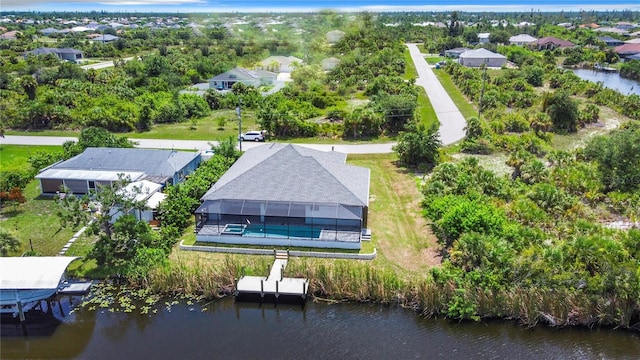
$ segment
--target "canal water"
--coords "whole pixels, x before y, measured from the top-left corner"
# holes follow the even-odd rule
[[[496,321],[474,323],[422,318],[412,311],[395,306],[351,304],[329,304],[308,302],[306,306],[240,303],[228,298],[206,304],[161,301],[146,315],[137,310],[128,313],[83,307],[69,312],[80,300],[63,298],[60,305],[52,306],[52,313],[31,311],[27,316],[26,336],[18,323],[3,316],[0,358],[5,359],[203,359],[430,359],[436,358],[455,359],[486,358],[527,359],[638,359],[640,355],[640,334],[612,329],[554,329],[542,327],[527,329],[510,322]]]
[[[619,91],[622,95],[636,94],[640,95],[640,82],[622,77],[616,72],[608,72],[596,71],[588,69],[569,69],[581,78],[595,83],[602,82],[604,87],[610,88]]]

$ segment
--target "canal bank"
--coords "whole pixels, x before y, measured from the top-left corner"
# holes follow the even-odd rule
[[[604,87],[616,90],[624,95],[628,95],[633,94],[640,95],[640,82],[622,77],[618,72],[611,72],[599,71],[591,69],[568,69],[582,79],[596,83],[601,83]]]
[[[50,329],[50,333],[42,336],[5,336],[11,325],[4,321],[0,350],[3,359],[39,358],[80,359],[148,358],[161,359],[243,359],[266,358],[291,359],[401,359],[420,358],[467,359],[472,358],[565,359],[590,359],[599,358],[636,359],[640,349],[640,338],[638,334],[622,331],[573,329],[527,328],[501,321],[462,322],[420,317],[413,311],[394,305],[309,303],[305,306],[237,303],[227,298],[210,302],[195,302],[185,299],[163,299],[157,302],[148,313],[142,314],[139,308],[129,312],[83,307],[71,312],[72,303],[63,300],[65,314]]]

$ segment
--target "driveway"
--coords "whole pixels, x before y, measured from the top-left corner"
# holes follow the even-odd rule
[[[432,69],[427,63],[416,44],[406,44],[408,48],[418,74],[416,84],[424,88],[434,109],[440,124],[439,135],[443,145],[449,145],[457,142],[463,139],[466,135],[464,129],[466,125],[466,121],[452,100],[435,75]]]
[[[200,151],[210,149],[212,145],[217,145],[217,141],[187,140],[147,139],[129,139],[138,143],[135,147],[144,148],[175,149],[184,150],[195,150]],[[333,150],[349,154],[361,154],[392,153],[392,147],[396,143],[386,143],[384,144],[298,144],[298,145],[322,151],[329,151]],[[7,135],[0,140],[0,144],[31,145],[61,145],[67,140],[77,141],[77,138],[71,137],[35,136],[23,136]],[[266,143],[258,142],[243,142],[242,146],[244,151]]]

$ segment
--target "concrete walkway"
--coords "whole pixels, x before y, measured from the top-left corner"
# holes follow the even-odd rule
[[[466,135],[464,129],[466,125],[466,121],[452,100],[435,75],[433,71],[424,58],[416,44],[406,44],[408,48],[418,74],[417,85],[424,87],[434,109],[440,124],[439,135],[443,145],[449,145],[457,142],[463,139]]]
[[[329,151],[333,150],[349,154],[361,154],[392,153],[392,147],[396,143],[385,143],[383,144],[299,144],[298,145],[322,151]],[[184,150],[202,150],[211,149],[211,144],[217,145],[217,141],[186,140],[146,139],[129,139],[138,143],[135,147],[144,148],[171,149]],[[6,135],[5,138],[0,139],[0,144],[29,145],[61,145],[66,141],[77,141],[77,138],[71,137],[37,136],[26,136]],[[260,142],[242,142],[243,151],[263,144],[266,144]]]

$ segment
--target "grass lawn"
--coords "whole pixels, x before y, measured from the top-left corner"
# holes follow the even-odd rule
[[[426,62],[431,65],[434,65],[439,62],[442,61],[446,60],[446,58],[442,56],[428,56],[430,57],[425,57]]]
[[[439,71],[434,71],[440,82],[449,95],[464,117],[466,119],[470,117],[478,115],[477,110],[465,97],[458,89],[452,81],[449,75],[443,70],[437,70]]]
[[[18,255],[30,248],[30,241],[33,246],[33,250],[47,256],[52,256],[57,254],[72,236],[75,231],[69,228],[62,228],[56,215],[57,209],[57,205],[52,197],[39,197],[39,181],[33,180],[28,185],[25,190],[24,194],[27,200],[24,204],[21,204],[16,207],[10,206],[3,207],[0,211],[0,225],[7,230],[14,232],[22,245],[21,251],[10,255]]]
[[[372,231],[372,242],[363,242],[362,253],[371,253],[375,247],[379,253],[374,263],[403,272],[423,274],[431,267],[440,263],[440,259],[437,255],[436,237],[430,232],[425,219],[421,214],[422,210],[420,204],[422,198],[416,183],[417,179],[414,174],[395,166],[396,154],[380,154],[368,155],[348,155],[348,164],[366,167],[371,170],[370,199],[368,226]]]
[[[0,145],[0,171],[4,172],[8,172],[24,170],[28,170],[30,166],[28,162],[29,157],[34,153],[38,151],[62,150],[62,147],[58,146],[27,145],[4,145]]]
[[[405,71],[404,78],[405,80],[416,79],[418,78],[417,70],[416,69],[408,49],[405,49],[403,55],[404,53],[405,67]]]

